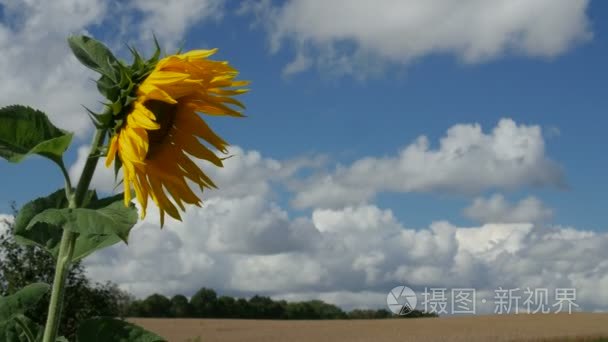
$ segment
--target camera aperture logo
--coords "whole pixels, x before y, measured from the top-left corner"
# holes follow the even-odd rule
[[[410,313],[415,309],[417,302],[417,297],[414,291],[410,288],[406,286],[397,286],[388,293],[386,301],[388,306],[389,310],[395,314],[400,315],[406,315]]]

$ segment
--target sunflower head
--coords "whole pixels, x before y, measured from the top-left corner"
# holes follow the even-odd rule
[[[179,211],[184,211],[186,205],[200,206],[201,200],[191,186],[197,186],[201,190],[216,187],[211,179],[202,171],[197,160],[205,160],[217,166],[222,167],[222,159],[214,151],[226,153],[228,144],[209,127],[201,115],[224,115],[238,117],[244,116],[240,112],[245,106],[233,97],[245,93],[248,82],[235,80],[238,72],[226,62],[207,59],[217,50],[195,50],[168,56],[159,60],[158,48],[154,57],[145,61],[133,50],[135,58],[131,67],[123,66],[120,79],[110,89],[115,98],[109,106],[113,109],[111,117],[104,117],[102,124],[110,126],[110,141],[107,151],[106,166],[114,164],[117,171],[122,169],[125,205],[131,202],[133,189],[137,200],[141,205],[141,215],[143,219],[150,197],[160,210],[162,227],[165,213],[176,219],[181,219]]]

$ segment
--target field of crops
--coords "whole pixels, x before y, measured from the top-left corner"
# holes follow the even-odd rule
[[[608,337],[608,314],[579,313],[570,315],[565,314],[533,315],[502,315],[413,319],[361,320],[317,321],[228,320],[200,319],[129,319],[134,322],[167,338],[170,342],[195,341],[248,341],[263,342],[284,341],[293,342],[324,341],[391,341],[420,341],[424,342],[437,341],[460,341],[464,342],[489,341],[545,341],[549,342],[566,341],[608,341],[599,337]]]

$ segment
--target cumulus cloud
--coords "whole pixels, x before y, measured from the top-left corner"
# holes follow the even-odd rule
[[[220,19],[223,14],[223,10],[224,3],[219,0],[183,0],[175,1],[153,0],[133,0],[133,8],[144,16],[138,23],[140,37],[145,40],[151,40],[153,32],[161,41],[170,43],[172,48],[176,47],[175,46],[192,25],[211,19]]]
[[[337,208],[352,204],[365,203],[379,192],[434,192],[443,193],[474,194],[484,190],[497,188],[510,189],[528,186],[548,186],[561,187],[565,186],[565,180],[560,167],[546,156],[543,136],[540,126],[519,124],[510,119],[501,119],[491,133],[484,133],[479,124],[459,124],[450,128],[441,140],[437,149],[431,149],[428,139],[424,136],[419,137],[415,142],[402,149],[397,156],[380,158],[368,157],[360,159],[348,166],[338,166],[333,173],[316,175],[303,184],[294,185],[296,194],[292,204],[299,208],[318,207]]]
[[[514,54],[535,57],[553,57],[563,53],[576,43],[590,39],[592,35],[587,14],[589,0],[544,0],[536,1],[516,0],[505,0],[489,2],[476,0],[461,1],[451,0],[416,1],[386,0],[373,2],[344,0],[327,2],[320,0],[291,0],[275,5],[270,1],[248,2],[242,6],[241,13],[253,13],[268,33],[271,51],[276,52],[287,42],[296,47],[296,59],[284,69],[286,74],[302,71],[311,66],[312,62],[303,62],[314,58],[314,62],[325,70],[340,74],[350,74],[363,78],[368,71],[376,72],[379,64],[407,64],[420,57],[437,54],[450,54],[467,63],[475,63],[498,58],[507,54]]]
[[[220,213],[213,207],[222,200],[212,199],[205,209],[189,211],[182,225],[171,220],[162,231],[158,229],[156,211],[133,231],[129,247],[119,245],[96,254],[86,262],[89,273],[96,279],[117,281],[122,287],[141,297],[159,291],[168,295],[179,293],[192,294],[201,286],[212,286],[222,293],[263,294],[285,299],[302,299],[319,298],[347,307],[383,307],[385,295],[392,287],[404,284],[420,290],[426,287],[473,287],[486,294],[500,288],[538,288],[575,287],[579,295],[577,303],[587,310],[608,307],[608,297],[597,296],[596,290],[606,283],[608,264],[596,261],[606,259],[605,245],[608,241],[608,234],[584,231],[562,227],[540,227],[529,223],[511,224],[486,224],[475,227],[458,227],[443,221],[434,222],[430,227],[417,230],[405,227],[395,219],[391,211],[368,205],[352,207],[337,210],[323,209],[314,210],[310,217],[290,217],[271,206],[257,210],[255,217],[242,214],[243,203],[224,202]],[[265,218],[274,215],[283,220],[282,233]],[[229,231],[220,244],[212,237],[219,229]],[[273,232],[269,242],[256,238],[265,232]]]
[[[537,198],[533,196],[526,197],[515,204],[509,203],[502,194],[495,194],[488,198],[480,197],[475,198],[472,204],[464,210],[464,214],[471,219],[484,223],[510,223],[533,222],[543,222],[549,220],[553,215],[553,210],[547,207]]]
[[[8,229],[9,225],[13,222],[14,218],[12,215],[2,214],[0,214],[0,236],[8,231]]]
[[[5,1],[1,4],[6,20],[0,23],[0,48],[3,52],[3,57],[0,61],[0,72],[3,76],[0,86],[0,101],[1,105],[18,104],[28,105],[45,111],[57,125],[80,134],[84,133],[89,126],[89,119],[80,104],[95,105],[98,97],[90,78],[94,75],[86,70],[72,57],[66,42],[67,35],[71,33],[79,33],[87,27],[98,24],[102,21],[106,10],[105,1],[95,0],[61,0],[59,1]]]
[[[607,258],[604,246],[608,243],[608,234],[566,227],[537,225],[531,222],[487,223],[472,227],[460,227],[443,220],[419,229],[408,227],[397,219],[391,210],[371,204],[358,204],[335,209],[315,207],[309,214],[294,214],[285,209],[273,194],[273,179],[288,179],[302,168],[318,164],[313,160],[281,161],[268,158],[257,152],[234,147],[230,150],[235,157],[228,159],[224,170],[211,168],[209,172],[222,183],[219,191],[207,193],[202,208],[191,208],[180,222],[168,218],[164,230],[158,228],[159,214],[155,207],[149,208],[147,217],[133,229],[128,246],[120,244],[92,255],[85,263],[89,274],[95,280],[116,282],[123,288],[142,298],[158,291],[168,296],[178,293],[191,295],[203,286],[215,288],[220,293],[245,296],[259,294],[292,300],[317,298],[351,309],[356,307],[379,308],[385,305],[386,293],[395,286],[407,285],[419,291],[426,287],[454,288],[471,286],[490,299],[497,288],[577,288],[577,303],[587,310],[608,308],[608,298],[595,292],[608,281],[608,263],[598,262]],[[494,199],[498,213],[504,216],[526,206],[526,199],[514,205]],[[491,205],[493,196],[488,199],[477,198],[478,207]],[[99,185],[110,186],[114,183],[98,179]],[[539,215],[519,214],[531,221]]]

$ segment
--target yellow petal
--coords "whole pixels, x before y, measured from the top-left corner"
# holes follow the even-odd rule
[[[114,160],[115,156],[117,152],[118,144],[118,135],[114,135],[111,140],[109,146],[109,148],[107,154],[105,163],[106,167],[110,166]]]
[[[178,83],[190,77],[190,75],[182,73],[169,71],[158,71],[150,74],[144,83],[151,83],[157,86],[169,85],[174,83]]]
[[[184,58],[186,58],[201,59],[206,58],[216,53],[219,50],[216,48],[208,50],[193,50],[183,54],[177,56]]]
[[[148,113],[145,112],[151,112],[141,104],[137,103],[135,105],[135,109],[127,118],[128,124],[134,127],[138,127],[143,128],[147,130],[156,130],[160,128],[160,124],[157,123],[150,119]]]
[[[173,97],[163,90],[151,84],[144,84],[139,87],[137,92],[139,97],[140,96],[146,100],[156,100],[164,102],[171,104],[175,104],[178,102]]]

